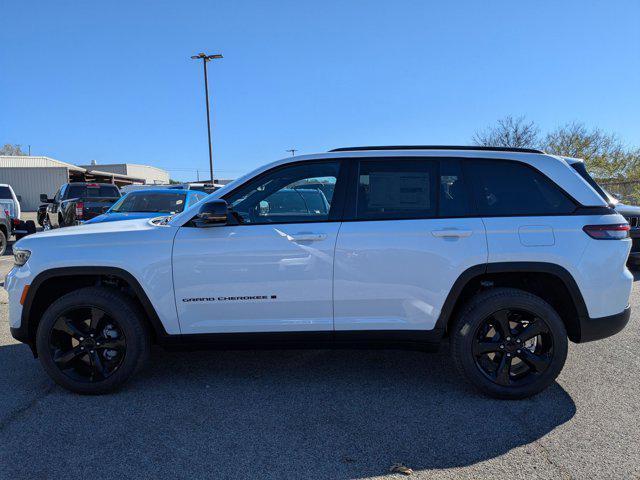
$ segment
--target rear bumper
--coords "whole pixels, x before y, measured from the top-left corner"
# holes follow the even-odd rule
[[[593,318],[580,318],[580,340],[576,343],[582,343],[602,339],[614,335],[624,329],[630,319],[631,309],[628,305],[623,311],[617,314],[605,317]]]

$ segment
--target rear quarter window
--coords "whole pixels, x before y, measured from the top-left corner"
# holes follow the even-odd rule
[[[519,215],[536,216],[570,214],[575,210],[576,206],[572,200],[560,188],[544,175],[532,168],[513,161],[474,160],[465,162],[465,177],[471,185],[475,203],[479,215],[486,216],[502,216]]]

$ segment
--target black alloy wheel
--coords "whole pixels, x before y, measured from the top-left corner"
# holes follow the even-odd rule
[[[555,309],[545,300],[529,292],[513,288],[497,287],[478,292],[472,297],[461,311],[450,333],[451,355],[457,370],[474,386],[489,396],[504,399],[522,399],[536,394],[553,384],[564,365],[568,349],[568,338],[563,320]]]
[[[78,306],[67,310],[57,317],[50,332],[49,339],[49,350],[55,366],[65,375],[76,381],[90,383],[103,381],[113,375],[121,365],[126,355],[126,337],[118,322],[103,310],[95,306]]]
[[[473,353],[477,368],[491,381],[502,386],[522,385],[530,382],[547,370],[552,362],[553,354],[553,340],[549,327],[545,321],[531,312],[521,309],[500,309],[483,320],[478,327],[474,336]]]

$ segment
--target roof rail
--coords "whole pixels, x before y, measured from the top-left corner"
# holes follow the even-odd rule
[[[393,146],[369,146],[347,147],[343,147],[330,150],[330,152],[346,152],[350,151],[385,150],[454,150],[477,151],[494,151],[528,153],[546,153],[541,150],[529,148],[503,147],[481,146],[462,146],[440,145],[397,145]]]

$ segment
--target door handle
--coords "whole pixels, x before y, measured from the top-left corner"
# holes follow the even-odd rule
[[[453,228],[449,229],[436,230],[432,231],[433,236],[440,238],[463,238],[468,237],[472,235],[472,230],[462,230]]]
[[[289,235],[288,238],[290,241],[297,242],[306,242],[321,241],[327,238],[327,234],[309,233],[298,233],[300,234]]]

